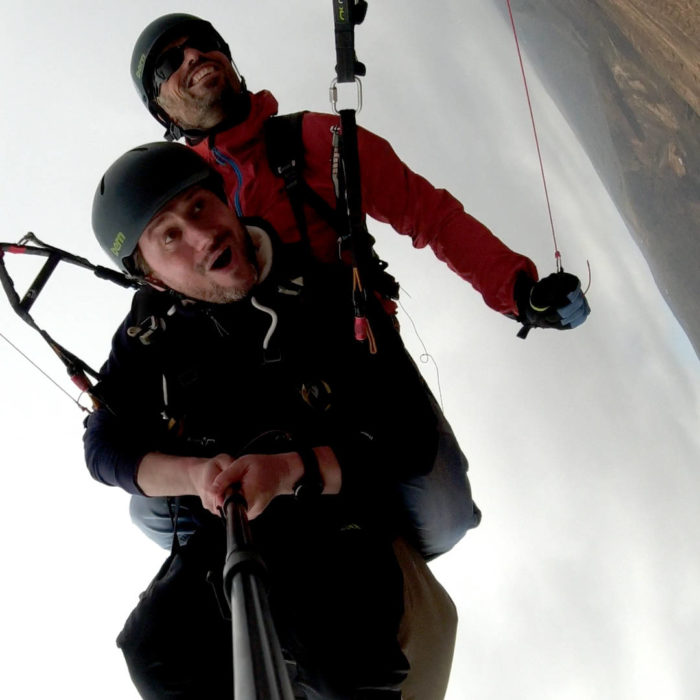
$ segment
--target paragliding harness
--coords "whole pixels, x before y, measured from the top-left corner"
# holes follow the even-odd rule
[[[286,189],[303,244],[310,251],[304,205],[307,204],[338,233],[338,250],[340,259],[349,263],[352,269],[352,296],[354,316],[354,336],[357,341],[367,341],[369,352],[373,354],[378,351],[367,311],[368,293],[373,293],[383,300],[398,300],[399,284],[386,270],[388,264],[379,258],[373,248],[375,241],[368,231],[362,209],[359,157],[355,113],[361,109],[361,84],[358,76],[365,76],[365,66],[357,60],[354,45],[354,28],[365,19],[368,4],[363,0],[333,0],[336,55],[336,76],[331,83],[330,94],[334,111],[340,116],[340,124],[333,129],[332,175],[336,199],[335,210],[307,184],[303,177],[304,164],[302,130],[303,112],[269,118],[265,125],[265,137],[269,164],[273,172],[284,180]],[[354,83],[357,87],[357,108],[337,110],[337,83]],[[389,307],[396,307],[389,301]]]
[[[350,150],[357,148],[356,135],[349,131],[343,140],[343,128],[333,127],[332,173],[336,202],[335,209],[310,187],[304,178],[304,147],[302,135],[304,111],[292,114],[270,117],[265,124],[265,139],[268,162],[272,171],[283,180],[305,253],[311,260],[311,251],[305,205],[311,207],[337,234],[339,259],[350,265],[353,271],[352,290],[355,339],[361,342],[367,340],[370,353],[377,353],[376,343],[367,314],[367,293],[375,293],[393,313],[395,306],[392,301],[399,298],[399,283],[386,271],[387,263],[379,258],[374,249],[375,240],[368,231],[361,210],[361,200],[353,199],[353,207],[360,207],[360,216],[350,214],[346,183],[347,172],[352,172],[351,180],[359,179],[359,160],[353,157],[350,165],[343,166],[344,160],[341,155],[343,144],[350,140]]]

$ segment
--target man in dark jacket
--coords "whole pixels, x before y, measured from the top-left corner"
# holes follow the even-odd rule
[[[283,643],[299,664],[299,682],[310,698],[397,697],[408,668],[398,640],[404,600],[403,579],[391,546],[398,534],[410,536],[403,491],[430,490],[421,479],[432,473],[444,430],[430,395],[405,351],[391,318],[372,294],[368,299],[368,316],[373,326],[377,351],[371,354],[352,334],[352,271],[342,262],[322,263],[301,243],[282,243],[263,220],[240,221],[228,206],[221,177],[192,151],[178,144],[149,144],[126,153],[107,171],[95,195],[92,224],[103,249],[124,268],[142,274],[149,285],[136,295],[131,312],[117,333],[97,391],[105,402],[87,421],[85,439],[87,466],[98,480],[150,498],[183,496],[196,530],[208,531],[229,487],[239,486],[248,504],[256,535],[273,574],[271,595]],[[439,492],[444,519],[457,519],[462,532],[479,521],[460,462],[449,470],[451,488]],[[185,665],[181,657],[169,657],[148,668],[172,669],[169,678]]]
[[[107,171],[95,195],[92,224],[103,248],[125,269],[140,270],[149,285],[136,294],[131,312],[117,332],[97,390],[104,403],[87,421],[85,440],[87,465],[96,479],[148,498],[182,497],[195,533],[209,532],[229,487],[239,486],[249,506],[255,536],[272,573],[271,598],[283,643],[299,665],[299,683],[311,698],[397,697],[408,667],[400,646],[411,645],[411,631],[398,629],[404,621],[404,586],[415,589],[406,594],[407,614],[423,588],[441,594],[424,563],[395,538],[407,532],[400,484],[418,491],[422,476],[432,469],[443,431],[430,395],[402,345],[392,321],[373,296],[367,308],[375,332],[376,354],[354,339],[350,268],[342,263],[319,263],[303,244],[283,244],[262,219],[243,222],[228,208],[220,176],[192,151],[178,144],[151,144],[129,151]],[[461,531],[478,523],[462,464],[458,462],[442,505],[457,492],[453,509],[441,522],[458,521]],[[185,638],[178,648],[145,664],[150,669],[167,669],[168,689],[201,680],[198,667],[181,677],[189,653]],[[443,638],[450,652],[455,628],[433,629],[438,646]],[[444,693],[451,653],[442,654],[437,663],[447,662],[434,696]],[[395,556],[416,571],[404,582]],[[431,622],[415,622],[424,641]],[[433,609],[450,608],[449,597]],[[197,639],[198,654],[207,641]]]

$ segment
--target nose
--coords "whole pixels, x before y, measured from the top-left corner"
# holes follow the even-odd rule
[[[197,62],[202,55],[202,52],[195,48],[186,45],[183,50],[183,64],[191,64]]]
[[[187,243],[194,249],[199,251],[208,249],[213,240],[215,233],[210,227],[205,226],[198,222],[188,222],[184,229],[184,237]]]

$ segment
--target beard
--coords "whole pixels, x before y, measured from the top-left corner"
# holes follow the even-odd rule
[[[187,295],[199,300],[214,304],[226,304],[240,301],[246,298],[254,286],[257,281],[257,273],[251,277],[250,281],[233,285],[223,285],[216,283],[210,283],[205,287],[203,286],[200,290],[194,289]]]
[[[178,126],[186,132],[217,131],[230,128],[245,121],[250,112],[251,104],[250,95],[243,80],[239,88],[233,86],[227,80],[219,90],[215,85],[203,95],[187,94],[187,117],[178,120]]]
[[[192,289],[186,295],[212,304],[225,304],[240,301],[247,297],[260,278],[260,270],[254,245],[249,235],[245,235],[244,250],[245,258],[241,265],[241,269],[234,270],[235,278],[230,284],[223,284],[210,280],[201,286],[193,285]],[[206,275],[206,268],[197,269],[201,274]]]

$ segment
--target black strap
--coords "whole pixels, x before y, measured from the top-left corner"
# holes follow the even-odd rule
[[[167,503],[169,514],[171,521],[173,536],[172,534],[171,554],[175,554],[179,551],[181,546],[179,541],[178,532],[178,519],[180,507],[180,497],[167,497]]]
[[[308,185],[303,176],[304,162],[304,148],[302,132],[302,125],[305,112],[298,112],[293,114],[270,117],[265,123],[265,137],[268,162],[273,173],[283,179],[301,239],[310,253],[310,243],[308,235],[308,225],[304,205],[307,204],[315,210],[318,215],[336,231],[340,230],[339,218],[333,207]]]
[[[343,166],[342,171],[347,210],[347,225],[351,251],[357,267],[363,275],[368,268],[371,255],[371,245],[369,233],[366,227],[362,204],[359,155],[355,114],[355,110],[348,109],[340,111],[341,121],[341,136],[340,147]]]
[[[354,47],[354,27],[365,19],[368,3],[364,0],[333,0],[334,8],[334,18],[336,53],[337,62],[336,67],[336,72],[339,82],[353,82],[356,76],[365,75],[365,66],[357,60]]]
[[[264,126],[268,161],[272,172],[283,178],[304,249],[310,257],[311,251],[305,207],[306,203],[337,232],[339,244],[339,254],[346,250],[352,258],[353,274],[353,302],[355,317],[355,334],[359,341],[372,335],[367,318],[367,290],[372,288],[387,298],[398,298],[398,285],[392,276],[385,272],[386,264],[377,257],[372,246],[374,242],[367,229],[362,208],[359,158],[355,110],[341,110],[341,128],[335,132],[334,147],[339,149],[341,167],[337,171],[336,206],[335,210],[307,184],[303,177],[304,161],[304,147],[302,129],[304,112],[269,118]],[[354,26],[364,19],[368,4],[362,0],[334,0],[338,82],[350,82],[365,74],[365,66],[356,60],[354,49]]]
[[[313,448],[307,447],[296,446],[296,450],[302,461],[304,472],[299,480],[294,484],[293,489],[294,495],[297,500],[304,502],[313,500],[322,494],[324,487],[324,482],[320,470],[319,463]]]

